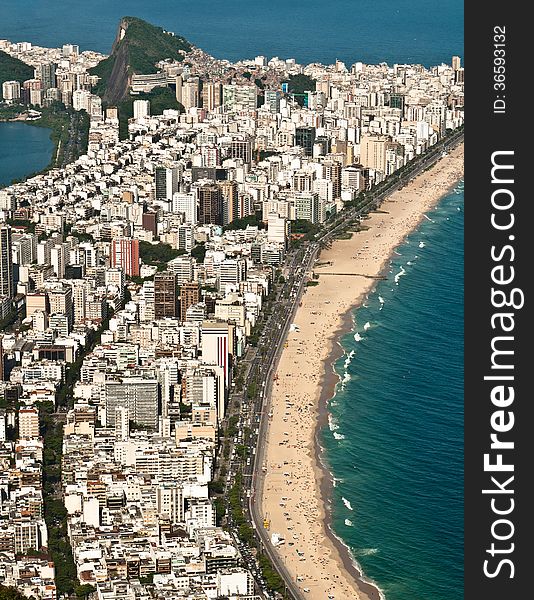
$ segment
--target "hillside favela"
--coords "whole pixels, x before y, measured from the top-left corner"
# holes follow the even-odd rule
[[[2,599],[157,600],[369,599],[389,598],[380,583],[335,532],[329,508],[335,483],[321,458],[320,432],[327,422],[326,402],[340,383],[331,365],[342,354],[336,341],[340,332],[351,331],[350,313],[381,281],[399,282],[386,268],[395,249],[463,176],[464,70],[459,55],[431,68],[416,64],[299,64],[296,60],[262,56],[236,62],[214,58],[179,35],[131,16],[121,19],[110,55],[80,49],[73,40],[58,48],[39,47],[30,40],[0,40],[0,125],[46,132],[49,163],[4,182],[0,192],[0,576]]]

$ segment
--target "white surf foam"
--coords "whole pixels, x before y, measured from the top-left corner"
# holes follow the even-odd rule
[[[397,285],[401,276],[405,275],[406,272],[404,268],[401,266],[400,270],[395,276],[394,280]]]
[[[330,413],[328,416],[328,422],[330,431],[336,431],[338,428],[339,430],[339,425],[336,424],[332,415]]]
[[[344,362],[344,368],[347,369],[351,362],[355,354],[355,350],[351,350],[349,354],[347,356]],[[358,341],[360,340],[355,337],[360,334],[355,334],[354,338],[357,342]]]
[[[357,554],[360,556],[365,556],[374,555],[378,553],[380,549],[376,548],[365,548],[363,549],[357,550]]]
[[[361,336],[358,332],[354,334],[354,340],[358,342],[362,340],[362,338]],[[350,364],[350,360],[348,358],[345,362],[345,367],[347,367],[347,360]]]
[[[341,440],[345,439],[345,436],[334,431],[333,433],[333,437],[337,440]]]

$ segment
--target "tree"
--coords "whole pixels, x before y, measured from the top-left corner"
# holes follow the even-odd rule
[[[204,261],[205,256],[206,252],[205,244],[206,243],[202,242],[201,243],[195,246],[191,251],[191,256],[196,259],[198,263],[203,263]]]
[[[185,254],[185,251],[172,248],[169,244],[163,243],[154,244],[144,241],[140,241],[139,248],[140,257],[144,263],[149,265],[166,267],[167,263],[181,254]]]
[[[13,587],[8,587],[0,584],[0,600],[27,600],[26,597],[15,588]]]
[[[75,593],[78,598],[85,598],[96,591],[95,587],[89,584],[82,584],[84,585],[79,585],[75,587]]]

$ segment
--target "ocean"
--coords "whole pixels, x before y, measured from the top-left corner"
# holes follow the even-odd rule
[[[463,198],[463,181],[448,194],[396,251],[392,259],[387,279],[379,282],[362,307],[353,312],[353,329],[339,340],[344,352],[334,366],[341,380],[329,405],[329,425],[320,433],[324,459],[333,476],[332,521],[334,531],[349,548],[366,575],[378,584],[388,600],[457,600],[463,597]]]
[[[419,63],[429,66],[449,62],[454,54],[463,57],[463,0],[449,0],[442,2],[427,0],[313,0],[290,2],[283,0],[227,0],[221,3],[210,0],[159,0],[153,3],[142,0],[94,0],[90,3],[83,0],[1,0],[0,5],[0,37],[16,41],[29,41],[38,45],[58,47],[66,43],[79,44],[82,49],[90,49],[108,53],[115,37],[119,20],[123,16],[137,16],[183,36],[215,57],[237,60],[263,55],[269,57],[294,58],[303,63],[315,62],[334,63],[337,58],[349,66],[356,61],[371,63]]]
[[[44,169],[50,163],[54,146],[50,138],[50,129],[38,127],[16,122],[0,122],[0,188],[9,185],[13,179],[19,179]]]

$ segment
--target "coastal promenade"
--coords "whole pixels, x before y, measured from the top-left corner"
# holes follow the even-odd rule
[[[321,466],[317,431],[326,421],[326,400],[332,396],[337,379],[331,364],[341,354],[335,340],[351,326],[350,313],[373,287],[375,278],[381,276],[392,252],[418,224],[423,216],[463,174],[463,144],[452,150],[429,170],[424,171],[382,203],[380,212],[372,213],[364,223],[367,229],[354,234],[350,240],[335,240],[330,248],[322,251],[320,263],[313,267],[319,248],[312,249],[303,266],[310,277],[313,271],[319,275],[318,286],[304,288],[303,300],[295,315],[284,323],[284,334],[293,320],[299,329],[288,333],[287,348],[282,348],[272,393],[265,389],[266,402],[263,408],[265,434],[260,432],[256,461],[256,476],[250,503],[258,531],[264,518],[269,521],[269,531],[260,532],[265,546],[289,586],[293,596],[301,598],[379,598],[378,589],[363,580],[346,548],[334,537],[328,525],[328,510],[330,479]],[[271,533],[279,533],[286,542],[275,548],[269,541]]]

